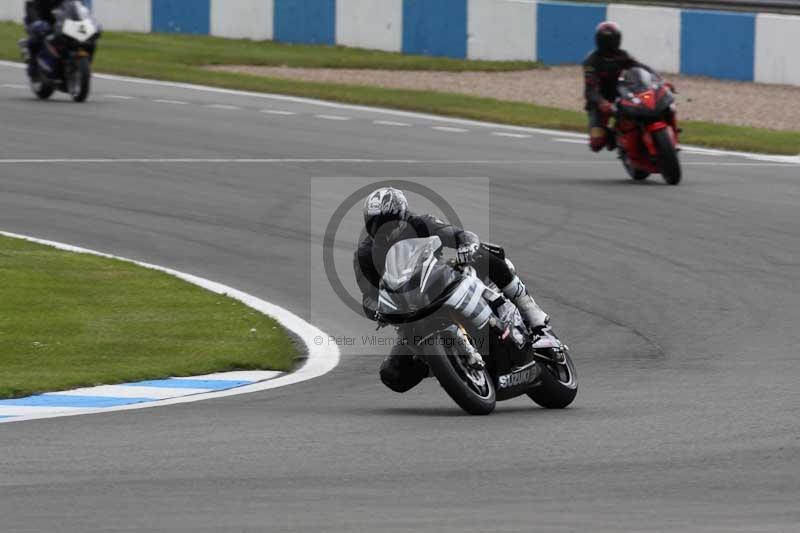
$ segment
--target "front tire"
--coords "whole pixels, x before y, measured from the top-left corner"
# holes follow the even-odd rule
[[[88,57],[79,57],[73,66],[67,81],[70,95],[74,101],[80,103],[85,101],[88,97],[90,91],[91,71],[90,63]]]
[[[658,155],[658,160],[662,175],[666,183],[670,185],[678,185],[681,180],[681,168],[676,149],[669,134],[668,130],[665,128],[652,133],[653,139]]]
[[[645,179],[650,176],[650,173],[640,169],[635,168],[630,162],[628,155],[623,153],[621,156],[621,160],[624,167],[629,176],[634,180],[641,181]]]
[[[561,364],[539,362],[543,366],[539,380],[530,390],[527,395],[536,403],[542,407],[550,409],[563,409],[572,403],[577,395],[578,385],[574,364],[569,354],[565,352],[565,362]]]
[[[479,370],[471,370],[465,366],[465,356],[457,353],[456,347],[445,347],[437,354],[429,355],[424,358],[432,372],[448,395],[467,413],[475,415],[488,415],[494,410],[496,403],[496,396],[493,382],[486,369]]]

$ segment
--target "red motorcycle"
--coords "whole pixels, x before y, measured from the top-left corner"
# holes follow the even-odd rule
[[[629,175],[635,180],[644,180],[651,174],[661,174],[666,182],[671,185],[677,185],[681,180],[681,168],[678,156],[678,136],[680,131],[677,125],[675,101],[672,86],[657,75],[641,67],[634,67],[623,72],[619,78],[618,91],[620,96],[616,101],[616,110],[615,135],[620,159]]]

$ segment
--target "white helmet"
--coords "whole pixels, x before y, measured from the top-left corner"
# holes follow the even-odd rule
[[[391,187],[387,187],[378,189],[367,196],[364,203],[363,210],[365,227],[368,233],[374,237],[378,229],[384,224],[388,222],[405,220],[408,210],[408,203],[402,191]]]

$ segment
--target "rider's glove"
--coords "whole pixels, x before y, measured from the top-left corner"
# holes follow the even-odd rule
[[[465,265],[472,263],[475,255],[479,248],[479,244],[474,242],[460,245],[457,250],[458,260],[460,264]]]
[[[598,109],[603,113],[605,114],[609,114],[613,112],[615,107],[613,103],[612,103],[607,100],[603,99],[598,105]]]

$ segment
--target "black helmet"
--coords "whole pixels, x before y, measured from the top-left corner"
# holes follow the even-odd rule
[[[620,47],[622,39],[622,34],[620,28],[617,23],[609,21],[604,21],[597,26],[595,34],[595,40],[598,50],[605,53],[617,51]]]
[[[368,233],[373,237],[381,226],[387,222],[400,221],[405,220],[408,210],[408,203],[402,191],[391,187],[377,189],[377,190],[368,195],[364,202],[363,211],[365,226]]]

